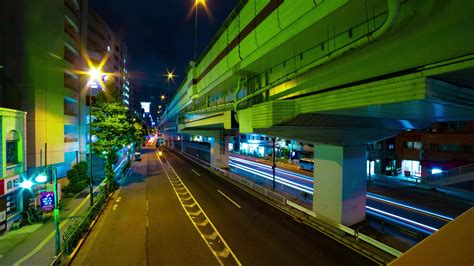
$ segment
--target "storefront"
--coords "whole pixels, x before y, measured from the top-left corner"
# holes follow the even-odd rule
[[[21,219],[21,213],[23,204],[22,199],[22,189],[20,189],[20,176],[25,174],[26,164],[26,144],[25,140],[26,136],[26,113],[21,111],[4,108],[0,108],[0,196],[0,234],[10,229],[12,225],[16,220]]]
[[[20,210],[19,206],[21,203],[19,194],[21,190],[19,188],[20,178],[21,177],[18,175],[0,180],[0,233],[2,233],[10,228],[12,224],[16,220],[13,218],[18,217]]]

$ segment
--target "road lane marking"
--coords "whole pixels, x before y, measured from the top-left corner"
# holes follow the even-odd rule
[[[200,174],[193,169],[191,169],[196,175],[200,176]]]
[[[118,205],[116,204],[113,205],[113,210],[115,211]]]
[[[116,203],[119,203],[121,199],[121,197],[119,197],[116,199]]]
[[[183,205],[188,208],[192,208],[197,205],[196,204],[194,201],[194,203],[187,205]]]
[[[241,208],[241,206],[234,201],[229,197],[221,191],[219,190],[217,190],[220,194],[226,198],[236,206],[239,208]]]
[[[156,154],[158,159],[162,165],[173,189],[183,209],[187,215],[193,225],[217,261],[221,265],[225,265],[229,264],[236,265],[242,265],[241,263],[232,251],[222,236],[210,220],[199,204],[188,189],[169,162],[170,161],[166,160],[166,167],[161,158]],[[192,199],[196,205],[197,211],[191,213],[186,209],[184,201],[180,198],[178,190],[185,190]],[[213,233],[211,233],[212,238],[215,233],[216,237],[212,240],[208,240],[205,235],[203,230],[207,228],[208,229],[212,229]],[[176,176],[175,178],[181,182],[182,186],[179,188],[172,182],[170,174],[174,174]],[[226,250],[230,253],[226,256],[222,256],[222,252]],[[220,249],[218,246],[223,246],[223,250],[214,250],[216,247]],[[196,219],[200,221],[199,224],[193,219]],[[205,234],[209,237],[209,233]],[[227,256],[231,253],[231,257]],[[210,231],[204,230],[208,232]]]

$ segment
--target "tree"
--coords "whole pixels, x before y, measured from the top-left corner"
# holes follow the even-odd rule
[[[134,123],[134,142],[136,147],[140,147],[141,143],[142,144],[144,136],[146,135],[146,130],[141,123],[140,123],[136,121]]]
[[[128,111],[122,103],[113,101],[108,103],[106,100],[100,100],[95,103],[94,112],[93,111],[94,118],[91,129],[92,135],[97,137],[97,141],[92,144],[92,151],[97,155],[105,160],[106,174],[106,187],[108,191],[116,186],[115,182],[113,169],[113,165],[117,159],[117,152],[123,147],[131,143],[135,137],[134,133],[135,129],[131,121]]]

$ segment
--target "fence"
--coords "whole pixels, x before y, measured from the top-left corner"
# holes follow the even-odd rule
[[[105,204],[107,198],[105,192],[101,192],[97,198],[95,204],[87,210],[87,212],[78,220],[73,224],[67,228],[63,234],[63,241],[62,251],[63,255],[69,255],[74,249],[77,245],[80,240],[88,231],[91,225],[94,220],[102,211]]]
[[[460,167],[440,172],[441,173],[434,174],[424,177],[424,182],[428,183],[431,182],[443,179],[450,177],[466,174],[474,172],[474,164],[469,164]]]

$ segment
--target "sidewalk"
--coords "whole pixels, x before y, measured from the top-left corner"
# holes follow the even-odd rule
[[[55,228],[53,219],[52,218],[43,224],[36,224],[23,227],[17,230],[13,230],[6,233],[0,237],[0,265],[50,265],[54,257],[55,247],[54,237],[55,235]],[[88,209],[90,200],[89,188],[85,188],[79,195],[72,199],[66,207],[60,210],[60,220],[61,246],[63,241],[62,235],[66,229],[78,219]],[[120,173],[125,164],[123,161],[119,161],[114,169],[117,177]],[[99,185],[94,186],[94,196],[98,195]]]

